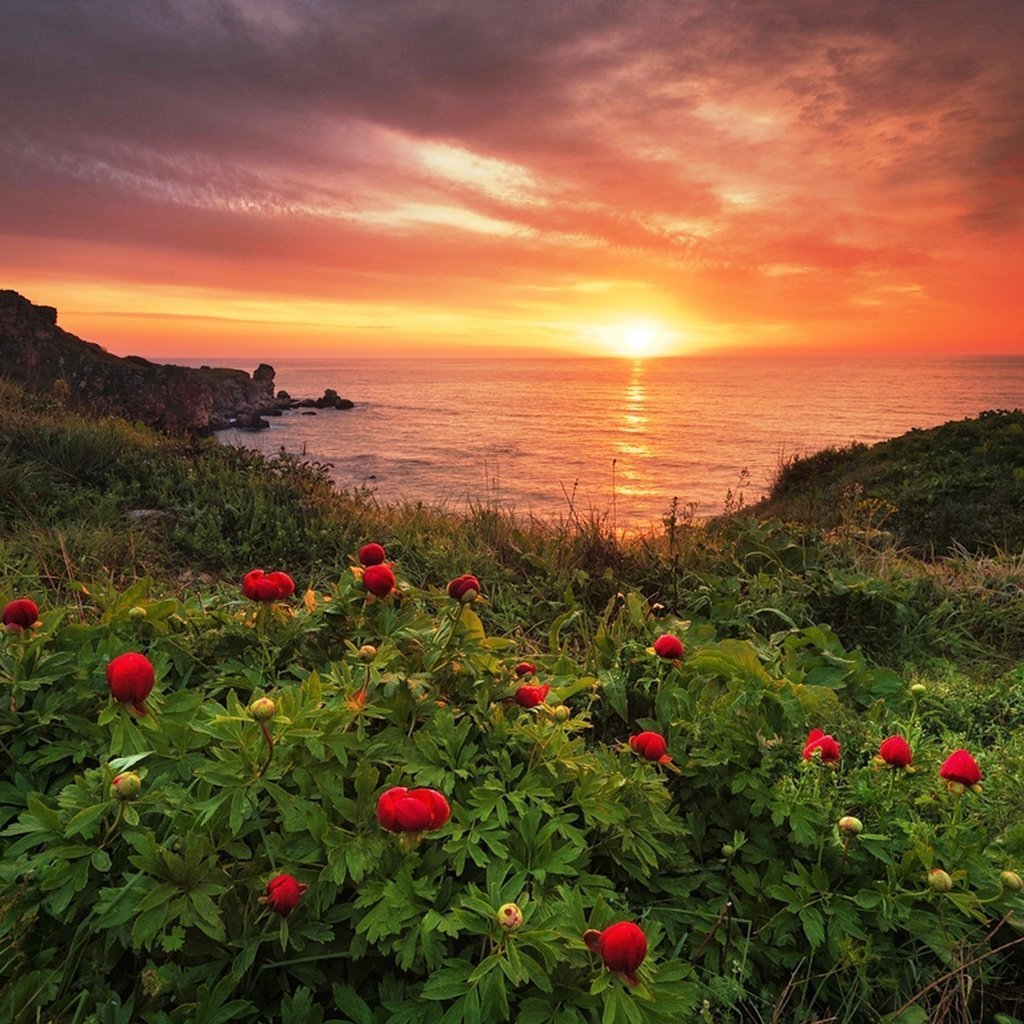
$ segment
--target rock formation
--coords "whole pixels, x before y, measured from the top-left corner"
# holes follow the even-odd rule
[[[262,363],[251,377],[244,370],[213,368],[197,369],[154,363],[140,357],[117,357],[95,344],[80,339],[57,326],[57,311],[52,307],[35,305],[13,290],[0,290],[0,374],[17,380],[32,391],[53,394],[54,400],[94,414],[114,415],[146,424],[169,433],[206,433],[229,426],[237,417],[255,423],[261,411],[274,405],[274,368]]]

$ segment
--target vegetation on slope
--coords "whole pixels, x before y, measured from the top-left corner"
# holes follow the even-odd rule
[[[0,1018],[17,1021],[177,1024],[234,1020],[339,1024],[426,1024],[806,1020],[919,1022],[1021,1016],[1022,900],[1014,879],[1024,868],[1024,829],[1018,796],[1024,777],[1024,681],[1020,558],[1006,553],[919,561],[873,529],[873,505],[848,502],[832,532],[740,516],[707,530],[667,512],[664,535],[621,541],[596,516],[540,525],[485,506],[459,516],[424,507],[382,508],[367,494],[336,495],[316,466],[168,439],[114,420],[93,422],[55,412],[9,387],[0,397],[0,599],[35,597],[41,624],[0,636],[0,755],[5,763],[0,791]],[[452,815],[418,839],[389,832],[376,808],[393,786],[437,790]],[[649,947],[634,987],[589,950],[583,934],[623,920],[642,928]],[[146,655],[156,670],[141,718],[107,680],[109,662],[128,651]],[[366,540],[384,543],[397,578],[394,591],[369,595],[354,553]],[[240,593],[241,575],[254,567],[287,570],[297,593],[257,603]],[[940,778],[939,767],[956,748],[969,749],[986,776],[978,792]],[[910,771],[877,762],[881,739],[903,734],[915,752]],[[836,736],[842,749],[836,767],[803,750],[814,727]],[[536,706],[516,699],[524,659],[550,689]],[[448,597],[445,582],[468,571],[482,580],[481,600]],[[663,735],[671,761],[647,760],[631,735]],[[659,657],[651,647],[665,633],[684,642],[682,658]],[[267,886],[282,873],[292,878],[285,907]],[[506,930],[497,913],[515,902],[524,923]]]
[[[843,449],[830,448],[789,462],[781,468],[768,498],[752,510],[756,515],[770,515],[826,529],[837,526],[851,503],[873,502],[877,524],[891,530],[897,542],[921,554],[946,554],[955,546],[971,551],[1024,550],[1024,411],[987,411],[976,418],[950,422],[932,429],[919,429],[875,445],[855,444]]]

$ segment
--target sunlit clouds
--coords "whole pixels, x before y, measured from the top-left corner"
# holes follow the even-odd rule
[[[34,0],[5,10],[5,60],[0,63],[0,284],[60,309],[62,325],[115,351],[150,355],[457,352],[469,348],[643,356],[705,351],[1004,352],[1024,350],[1024,301],[1018,295],[1024,242],[1024,11],[1017,0],[823,4],[815,0],[760,4],[703,0],[608,4],[394,2],[140,0],[129,6]]]

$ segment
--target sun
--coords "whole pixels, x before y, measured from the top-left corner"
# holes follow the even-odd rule
[[[652,354],[655,348],[656,334],[654,330],[646,326],[638,325],[627,328],[622,337],[621,343],[624,354],[636,358],[641,358]]]

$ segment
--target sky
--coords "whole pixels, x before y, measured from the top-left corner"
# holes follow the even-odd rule
[[[154,357],[415,355],[504,352],[624,355],[800,353],[883,354],[1024,353],[1024,0],[451,0],[4,0],[0,82],[0,284],[59,310],[60,325],[117,353]]]

